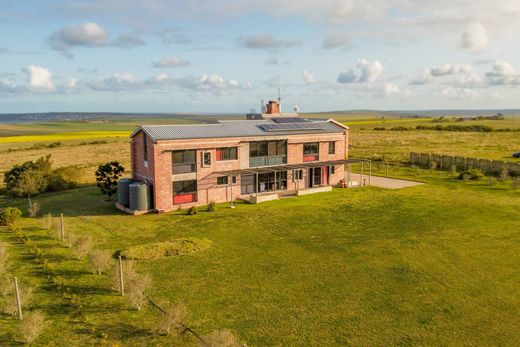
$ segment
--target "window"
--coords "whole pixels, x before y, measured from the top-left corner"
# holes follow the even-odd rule
[[[319,143],[304,143],[304,155],[318,155],[319,151]]]
[[[203,166],[210,166],[211,164],[211,153],[209,152],[204,152],[203,155]]]
[[[148,162],[148,154],[147,141],[147,137],[145,132],[143,130],[142,135],[143,133],[143,153],[145,163],[147,160]]]
[[[232,160],[237,160],[237,147],[228,147],[226,148],[218,148],[217,151],[217,161]]]
[[[232,176],[232,183],[235,184],[237,183],[237,176]]]
[[[173,184],[173,194],[175,195],[179,195],[195,193],[197,190],[197,184],[196,180],[187,180],[183,181],[174,181]]]
[[[301,169],[295,171],[295,175],[294,179],[295,181],[298,180],[303,180],[303,170]]]
[[[270,141],[250,142],[250,157],[255,157],[276,156],[287,156],[287,140],[280,140],[278,141]]]
[[[329,171],[330,175],[336,174],[335,173],[335,166],[333,165],[331,166],[329,166]]]
[[[335,154],[335,143],[334,141],[330,141],[329,144],[329,148],[328,153],[331,154]]]
[[[172,160],[173,166],[172,170],[173,174],[177,174],[195,172],[195,150],[178,150],[172,152]]]
[[[222,177],[217,177],[217,185],[227,185],[228,183],[228,176],[220,176]]]

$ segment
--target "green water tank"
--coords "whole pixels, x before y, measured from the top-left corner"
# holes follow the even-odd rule
[[[129,208],[132,210],[142,211],[151,209],[150,203],[150,199],[151,191],[150,186],[145,183],[141,182],[134,182],[129,185]]]
[[[129,185],[135,181],[129,178],[124,178],[120,180],[119,180],[117,184],[117,199],[118,203],[124,206],[128,207],[129,205]]]

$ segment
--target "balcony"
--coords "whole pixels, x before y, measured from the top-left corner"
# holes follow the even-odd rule
[[[267,166],[285,164],[287,163],[287,156],[285,155],[282,155],[278,156],[270,156],[254,157],[250,157],[249,164],[250,167],[254,167]]]

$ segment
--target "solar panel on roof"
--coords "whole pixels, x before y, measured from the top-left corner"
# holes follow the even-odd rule
[[[276,117],[271,119],[277,123],[304,123],[308,121],[299,117]]]
[[[284,131],[288,131],[311,130],[324,130],[324,128],[318,124],[308,123],[286,123],[282,124],[265,124],[257,125],[265,131],[269,132]]]

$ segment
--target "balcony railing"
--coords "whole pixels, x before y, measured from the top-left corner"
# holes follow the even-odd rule
[[[286,164],[287,162],[287,156],[283,155],[284,156],[274,156],[254,157],[250,157],[250,167],[269,166],[273,165]]]
[[[196,172],[196,167],[195,163],[190,163],[186,164],[173,164],[172,167],[172,173],[175,174],[180,174],[187,173]]]

